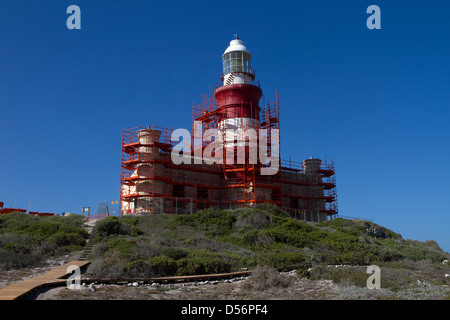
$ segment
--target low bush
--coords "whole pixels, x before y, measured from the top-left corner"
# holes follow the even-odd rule
[[[238,230],[244,229],[245,230],[259,230],[268,227],[271,223],[272,219],[269,214],[261,210],[256,209],[254,210],[247,210],[240,214],[236,220],[234,224],[234,228]]]
[[[218,253],[212,252],[208,250],[204,249],[196,250],[190,252],[186,258],[183,258],[177,261],[177,275],[186,275],[207,274],[229,272],[230,270],[230,266],[228,262]]]
[[[188,253],[185,249],[176,247],[167,247],[169,248],[164,248],[161,253],[163,255],[175,260],[180,260],[178,259],[185,258],[188,254]]]
[[[298,265],[305,263],[306,257],[303,253],[299,252],[271,252],[269,253],[262,254],[259,256],[258,263],[260,265],[265,265],[275,267],[286,267]]]
[[[149,260],[141,259],[140,260],[136,260],[131,262],[127,264],[123,267],[123,275],[127,277],[134,278],[150,278],[155,276],[155,273]]]
[[[33,267],[40,264],[44,258],[69,252],[81,250],[85,245],[88,235],[87,231],[83,228],[83,216],[78,216],[62,217],[58,216],[44,217],[40,217],[16,212],[0,216],[0,248],[2,252],[1,262],[4,269]]]
[[[318,265],[310,269],[308,273],[308,278],[312,280],[332,280],[335,284],[349,285],[353,285],[361,287],[366,287],[367,283],[367,280],[370,275],[366,273],[364,268],[344,267],[337,267],[329,266],[324,264],[322,265]]]
[[[274,204],[270,203],[261,203],[256,206],[256,209],[258,209],[268,213],[269,214],[273,216],[284,218],[289,218],[291,217],[278,206]]]
[[[243,288],[248,289],[259,290],[259,291],[276,288],[286,288],[290,286],[292,282],[286,275],[280,275],[277,270],[278,269],[268,266],[264,266],[262,267],[258,267],[253,270],[249,278],[243,283]]]
[[[136,256],[136,240],[132,239],[129,239],[122,236],[117,236],[119,237],[112,237],[107,239],[106,244],[108,248],[108,252],[111,251],[117,252],[117,254],[118,254],[125,259],[128,259]]]
[[[129,262],[122,257],[117,251],[109,251],[99,258],[94,259],[88,267],[87,272],[91,277],[119,279],[125,276],[124,271],[125,267]]]
[[[251,231],[249,231],[242,235],[242,244],[246,247],[254,249],[254,250],[267,249],[271,248],[275,241],[274,237],[271,233],[261,232],[254,230]]]
[[[37,267],[42,265],[42,261],[40,257],[35,255],[23,253],[17,253],[5,250],[0,248],[0,270],[6,270],[17,269]]]
[[[93,231],[95,235],[102,237],[107,237],[111,235],[130,235],[131,231],[130,227],[125,223],[120,220],[119,217],[113,216],[112,217],[108,217],[98,222],[95,226]]]
[[[84,247],[86,244],[86,240],[78,233],[76,233],[72,232],[68,233],[61,231],[57,231],[50,237],[50,241],[55,243],[57,247],[75,246]]]
[[[178,269],[178,265],[176,261],[173,259],[169,257],[165,256],[158,256],[149,259],[149,263],[153,271],[156,275],[157,276],[172,276],[176,274]]]

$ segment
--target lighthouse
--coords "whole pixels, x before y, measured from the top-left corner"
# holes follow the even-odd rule
[[[259,82],[255,80],[255,72],[252,66],[252,55],[243,42],[237,36],[229,44],[222,56],[223,68],[221,78],[223,85],[215,90],[214,96],[219,107],[218,112],[219,116],[218,129],[223,132],[225,150],[227,150],[227,155],[233,154],[237,155],[235,147],[250,146],[256,147],[257,141],[250,141],[246,143],[244,134],[249,132],[257,134],[260,124],[259,117],[260,111],[259,102],[262,96],[262,91],[259,85]],[[235,162],[227,156],[227,163]],[[248,131],[253,128],[254,132]],[[233,130],[233,134],[229,133]]]
[[[236,36],[230,43],[222,55],[222,62],[223,68],[221,76],[222,85],[215,90],[214,95],[218,108],[218,129],[222,134],[224,146],[224,182],[227,187],[224,191],[225,197],[239,204],[246,203],[252,207],[256,202],[255,187],[255,179],[259,172],[259,166],[256,159],[258,147],[258,135],[260,127],[260,101],[262,94],[259,82],[255,80],[255,72],[252,66],[252,55],[242,40]],[[269,199],[269,194],[264,196]]]
[[[217,58],[222,60],[221,73],[213,95],[204,96],[200,104],[192,106],[192,137],[187,129],[177,130],[155,126],[137,127],[123,130],[122,138],[121,185],[121,214],[160,214],[164,213],[193,214],[198,210],[207,208],[232,209],[255,206],[264,203],[272,203],[293,217],[307,221],[323,221],[336,216],[338,212],[334,164],[311,157],[301,162],[281,161],[280,156],[280,125],[278,92],[273,103],[263,98],[263,93],[253,67],[252,54],[242,40],[235,36]],[[186,153],[185,161],[174,161],[181,151]]]

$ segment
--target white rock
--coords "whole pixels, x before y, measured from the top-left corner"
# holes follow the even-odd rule
[[[448,278],[450,277],[450,274],[445,274],[445,277]]]
[[[448,260],[443,260],[442,264],[448,264]]]
[[[137,282],[135,282],[133,283],[132,284],[133,287],[138,287],[139,285],[139,283]]]

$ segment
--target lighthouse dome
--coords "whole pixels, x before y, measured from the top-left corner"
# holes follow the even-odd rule
[[[243,41],[237,38],[231,41],[230,40],[230,44],[227,48],[223,54],[223,56],[228,53],[230,52],[234,52],[238,51],[241,52],[245,52],[249,54],[251,57],[251,54],[247,48],[244,44]]]
[[[251,84],[255,78],[255,74],[252,68],[251,61],[252,55],[242,41],[236,35],[236,39],[232,40],[222,56],[223,64],[222,78],[224,85],[236,84],[241,83],[247,83]]]

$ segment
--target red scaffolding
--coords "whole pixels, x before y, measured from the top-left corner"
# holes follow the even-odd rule
[[[329,217],[334,217],[338,212],[334,163],[322,162],[315,172],[305,172],[302,163],[280,160],[279,169],[275,175],[262,175],[261,170],[265,168],[258,159],[256,163],[249,161],[250,143],[242,147],[234,147],[235,160],[242,157],[243,163],[226,164],[226,148],[215,150],[223,153],[223,161],[212,165],[200,164],[174,164],[171,159],[171,152],[174,146],[171,140],[172,130],[155,126],[139,127],[123,130],[122,143],[120,206],[120,214],[193,213],[199,209],[213,206],[223,208],[251,207],[258,203],[269,202],[276,204],[296,218],[314,221],[320,221]],[[266,129],[267,154],[273,156],[272,152],[277,152],[280,159],[280,135],[274,135],[274,129],[280,129],[279,100],[277,93],[275,103],[263,103],[262,108],[250,108],[259,114],[246,115],[253,119],[259,119],[256,129],[254,124],[241,122],[235,127],[243,132],[254,127],[257,133],[259,148],[260,129]],[[203,96],[202,103],[192,107],[193,120],[192,133],[194,133],[194,121],[201,121],[202,137],[207,129],[220,129],[220,117],[221,107],[212,96]],[[196,145],[192,134],[191,139],[191,155],[193,160],[198,151],[201,155],[211,141],[202,139],[202,145]],[[239,118],[243,113],[243,105],[241,109],[235,108],[234,118]],[[226,133],[223,129],[223,137],[226,142]]]

